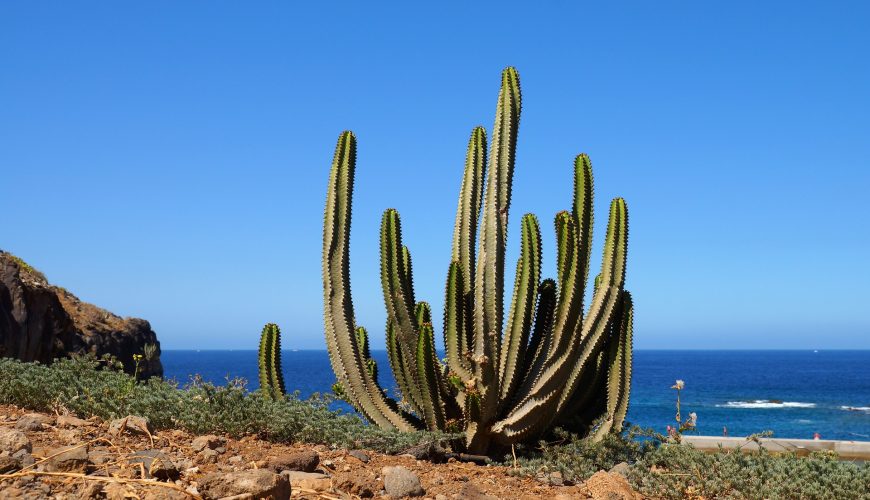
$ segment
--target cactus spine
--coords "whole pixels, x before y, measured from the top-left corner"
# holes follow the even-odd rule
[[[597,439],[620,430],[627,410],[630,384],[633,307],[630,295],[624,289],[628,227],[627,206],[622,198],[612,200],[602,261],[588,308],[584,304],[592,244],[593,204],[592,165],[587,155],[578,155],[574,162],[574,194],[571,210],[556,214],[557,266],[555,279],[542,279],[540,227],[534,214],[524,215],[521,224],[520,251],[508,314],[504,317],[504,263],[513,172],[521,106],[519,75],[513,67],[503,71],[488,158],[486,130],[475,127],[469,139],[456,214],[450,263],[447,275],[443,324],[446,366],[441,365],[436,356],[430,307],[415,298],[410,250],[402,242],[400,215],[392,208],[383,213],[380,235],[382,291],[387,312],[386,343],[391,367],[404,400],[402,405],[387,397],[377,383],[376,369],[368,352],[368,335],[355,321],[349,282],[349,240],[351,204],[357,142],[350,131],[340,134],[331,170],[324,221],[323,273],[326,340],[333,368],[346,398],[369,420],[385,429],[445,429],[457,423],[465,429],[467,450],[480,453],[492,449],[493,443],[504,445],[535,439],[557,423]]]
[[[281,365],[280,336],[280,331],[278,325],[269,323],[262,330],[258,356],[259,372],[259,380],[261,391],[267,398],[276,400],[284,398],[285,390]]]

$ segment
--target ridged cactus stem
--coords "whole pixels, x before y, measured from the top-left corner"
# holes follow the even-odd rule
[[[470,352],[465,331],[467,323],[466,295],[463,269],[459,261],[454,261],[449,268],[446,291],[444,314],[444,341],[448,367],[451,372],[460,379],[460,383],[472,379],[469,360],[465,358],[465,353]]]
[[[517,371],[524,363],[533,319],[540,280],[541,252],[540,230],[537,219],[533,214],[527,214],[522,218],[521,247],[521,254],[518,260],[513,297],[509,311],[507,328],[501,348],[499,369],[501,386],[500,399],[503,405],[510,402],[510,398],[523,373]]]
[[[422,398],[422,404],[423,418],[427,426],[431,430],[443,429],[445,421],[444,410],[441,398],[442,393],[440,372],[434,345],[434,333],[431,323],[422,323],[419,329],[416,354],[416,365],[420,382],[420,391]]]
[[[614,318],[613,335],[607,352],[608,368],[607,366],[606,405],[603,420],[600,425],[590,437],[591,441],[600,441],[608,433],[612,431],[620,432],[627,412],[630,389],[631,375],[631,356],[633,309],[631,298],[628,292],[624,292],[617,313]]]
[[[481,230],[481,237],[477,258],[474,288],[473,367],[475,376],[479,381],[481,397],[480,411],[484,426],[493,417],[497,407],[499,390],[498,369],[499,341],[502,333],[503,317],[504,261],[507,235],[507,224],[511,193],[511,186],[515,162],[515,150],[521,111],[521,96],[519,78],[515,68],[508,68],[503,71],[490,152]],[[470,439],[471,447],[482,447],[484,439],[472,436],[486,430],[476,426]]]
[[[259,368],[259,380],[261,391],[264,395],[270,399],[281,399],[284,397],[285,389],[281,364],[280,343],[280,331],[277,325],[271,323],[266,325],[262,330],[258,356]]]
[[[410,262],[410,253],[402,245],[400,216],[396,210],[388,209],[383,214],[381,228],[381,279],[384,299],[388,317],[392,323],[393,331],[402,357],[406,363],[414,360],[417,347],[418,331],[415,310],[416,305],[413,301],[413,285],[410,280],[411,275],[405,265]],[[424,397],[418,370],[408,369],[406,373],[408,386],[403,388],[403,393],[417,413],[423,409]]]
[[[323,275],[325,336],[333,370],[346,394],[362,414],[379,426],[388,429],[411,430],[415,428],[412,420],[399,412],[394,403],[386,398],[366,369],[357,344],[355,332],[356,325],[350,289],[349,266],[349,242],[353,184],[356,159],[356,140],[351,132],[343,132],[339,137],[330,174],[324,218]]]

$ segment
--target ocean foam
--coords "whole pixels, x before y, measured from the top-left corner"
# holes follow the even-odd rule
[[[840,409],[848,411],[862,412],[866,412],[870,413],[870,407],[862,407],[844,406],[840,406]]]
[[[817,407],[815,403],[781,401],[761,400],[755,400],[753,401],[730,401],[725,404],[715,405],[718,407],[747,409],[768,409],[791,408],[812,408]]]

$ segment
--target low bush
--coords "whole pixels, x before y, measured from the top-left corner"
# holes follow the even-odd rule
[[[527,450],[519,459],[516,474],[537,475],[558,471],[569,481],[582,482],[599,470],[608,470],[620,462],[628,462],[627,478],[634,488],[645,495],[656,498],[811,499],[870,499],[870,467],[864,464],[841,461],[832,453],[815,453],[803,458],[792,453],[774,454],[764,449],[748,453],[723,449],[714,453],[706,453],[689,446],[668,442],[666,437],[648,430],[633,427],[619,435],[610,435],[600,443],[593,444],[573,436],[557,433],[558,442],[541,443],[537,450]]]
[[[329,410],[329,397],[316,396],[307,400],[299,399],[296,394],[289,394],[284,400],[274,401],[261,396],[258,391],[248,392],[242,379],[230,380],[222,387],[195,379],[184,387],[156,378],[138,382],[132,377],[92,358],[56,360],[53,364],[25,363],[6,358],[0,360],[0,402],[40,411],[68,410],[82,417],[97,416],[104,419],[113,419],[133,414],[145,417],[156,429],[179,428],[195,433],[224,433],[232,436],[255,435],[264,439],[281,442],[302,442],[324,444],[336,447],[360,447],[388,453],[394,453],[422,443],[448,440],[456,436],[433,433],[404,433],[385,431],[366,424],[357,416]]]

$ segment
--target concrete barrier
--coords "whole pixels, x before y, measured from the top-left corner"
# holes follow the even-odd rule
[[[802,439],[758,438],[759,443],[745,438],[733,437],[701,436],[683,435],[681,443],[690,444],[700,450],[710,452],[716,451],[720,448],[731,449],[739,449],[746,452],[758,450],[759,444],[771,452],[794,452],[800,455],[806,455],[815,451],[835,451],[842,460],[860,460],[865,461],[870,460],[870,442],[860,441],[816,440]]]

